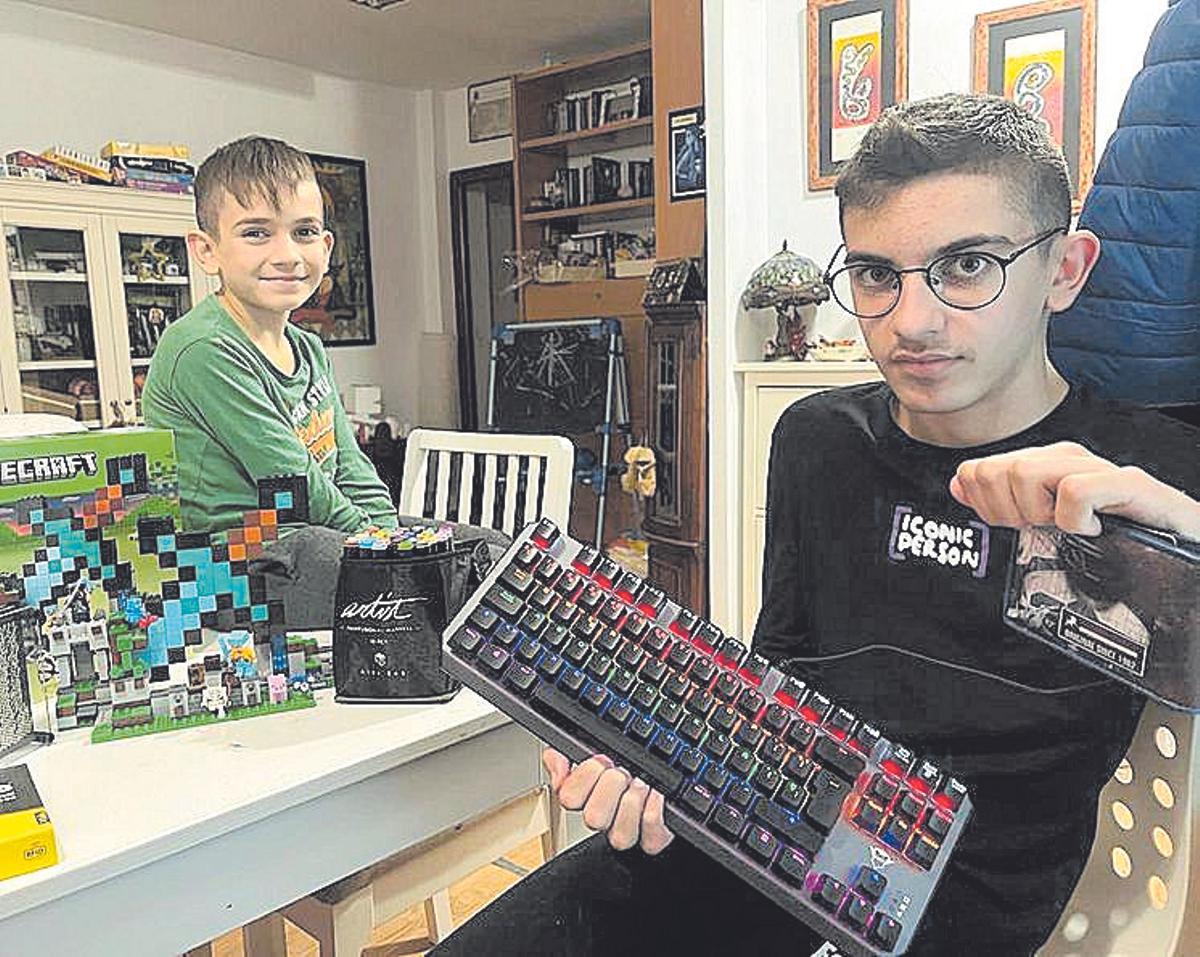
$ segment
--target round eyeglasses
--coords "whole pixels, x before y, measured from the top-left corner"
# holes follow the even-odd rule
[[[946,305],[963,310],[981,309],[995,301],[1005,289],[1007,269],[1017,258],[1054,236],[1068,232],[1067,226],[1059,226],[1040,235],[1006,256],[975,250],[950,253],[934,260],[926,266],[900,269],[878,262],[850,263],[833,272],[829,272],[845,245],[840,246],[826,271],[825,280],[834,298],[843,309],[861,319],[878,319],[890,313],[899,302],[902,286],[902,276],[907,273],[920,273],[933,294]]]

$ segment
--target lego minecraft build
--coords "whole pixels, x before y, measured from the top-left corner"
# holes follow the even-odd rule
[[[92,724],[94,742],[313,705],[311,691],[325,683],[329,669],[313,639],[286,635],[280,607],[267,601],[263,579],[249,572],[249,565],[278,534],[280,525],[307,520],[307,491],[303,477],[272,478],[259,483],[259,509],[246,513],[242,527],[222,533],[190,533],[179,529],[175,458],[170,432],[140,429],[84,433],[0,441],[0,573],[11,598],[37,609],[41,616],[40,670],[58,677],[54,713],[58,729]]]

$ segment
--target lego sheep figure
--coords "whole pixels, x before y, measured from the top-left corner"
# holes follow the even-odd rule
[[[228,689],[221,685],[207,685],[202,692],[202,704],[205,709],[214,714],[218,720],[223,720],[226,715],[225,709],[229,699]]]

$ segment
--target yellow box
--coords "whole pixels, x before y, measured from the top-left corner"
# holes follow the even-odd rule
[[[52,824],[25,764],[0,769],[0,880],[56,864],[59,858]]]
[[[182,144],[160,143],[145,143],[113,140],[108,142],[101,148],[100,156],[105,159],[109,159],[115,156],[134,156],[171,159],[185,161],[190,158],[190,150],[188,146]]]

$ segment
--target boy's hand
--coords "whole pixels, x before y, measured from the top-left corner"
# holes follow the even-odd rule
[[[1137,466],[1120,467],[1095,455],[1076,443],[1063,442],[1044,447],[1030,448],[964,462],[950,482],[950,493],[961,503],[973,509],[990,525],[1017,527],[1033,525],[1054,525],[1067,532],[1091,535],[1099,534],[1101,527],[1098,515],[1103,512],[1200,540],[1200,504],[1182,492],[1155,479]]]
[[[568,810],[582,810],[585,824],[592,830],[606,830],[609,843],[615,850],[627,850],[638,844],[648,854],[655,855],[665,849],[675,837],[663,822],[664,797],[639,778],[633,778],[625,769],[617,768],[608,756],[596,755],[572,768],[568,758],[555,750],[548,748],[543,751],[543,763],[549,773],[551,787],[562,806]]]

